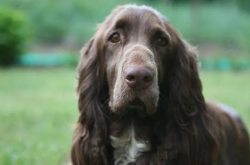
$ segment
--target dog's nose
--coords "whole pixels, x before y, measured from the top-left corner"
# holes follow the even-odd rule
[[[127,83],[129,87],[134,88],[145,88],[149,86],[153,79],[154,75],[154,71],[148,68],[140,66],[135,66],[131,67],[128,67],[125,71],[125,78]]]

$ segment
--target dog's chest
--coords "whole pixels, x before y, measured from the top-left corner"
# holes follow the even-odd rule
[[[134,128],[132,125],[128,130],[126,130],[122,136],[118,137],[110,136],[111,140],[111,145],[112,145],[114,149],[114,153],[115,165],[126,165],[130,163],[135,162],[136,158],[138,158],[142,153],[143,152],[150,150],[150,145],[146,142],[148,141],[140,141],[136,140]]]

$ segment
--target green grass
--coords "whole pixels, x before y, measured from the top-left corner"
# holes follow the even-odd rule
[[[201,72],[201,77],[203,85],[203,92],[207,100],[214,101],[219,101],[228,105],[236,109],[242,117],[244,121],[248,127],[249,132],[250,130],[250,75],[249,77],[250,72],[245,71],[247,72]]]
[[[0,150],[0,165],[61,165],[69,153],[72,135],[72,127],[76,120],[78,115],[76,103],[75,87],[76,81],[75,71],[72,69],[54,68],[56,69],[38,69],[32,68],[28,69],[22,68],[15,68],[7,70],[0,70]],[[201,76],[203,81],[204,91],[207,98],[220,101],[230,105],[237,109],[244,119],[250,129],[250,79],[249,72],[240,72],[236,73],[226,72],[201,72]]]
[[[13,69],[9,70],[0,70],[0,90],[1,88],[0,97],[0,123],[0,165],[54,165],[61,164],[69,153],[72,132],[71,129],[77,117],[76,99],[74,85],[75,87],[75,75],[73,70],[65,69],[56,69],[52,70],[42,69]]]

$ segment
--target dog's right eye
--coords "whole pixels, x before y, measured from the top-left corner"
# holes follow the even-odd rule
[[[116,43],[120,41],[120,35],[117,33],[115,33],[111,35],[109,40],[113,43]]]
[[[168,40],[164,37],[158,37],[156,40],[156,44],[160,46],[166,46],[168,42]]]

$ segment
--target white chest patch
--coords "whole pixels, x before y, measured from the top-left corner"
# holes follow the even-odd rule
[[[127,132],[122,135],[124,136],[118,137],[110,136],[111,140],[111,144],[114,148],[114,151],[115,165],[126,165],[132,162],[135,162],[136,158],[141,155],[142,152],[150,150],[149,144],[148,146],[147,143],[139,142],[135,139],[135,134],[133,126],[131,126],[131,128],[127,130]]]

